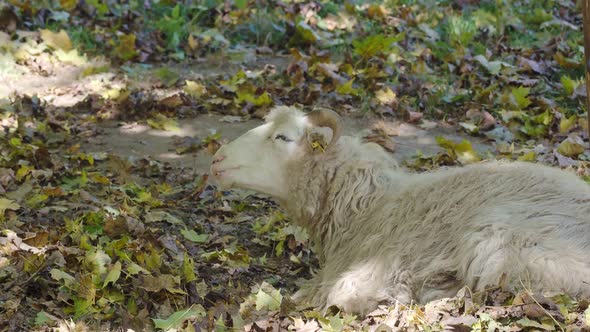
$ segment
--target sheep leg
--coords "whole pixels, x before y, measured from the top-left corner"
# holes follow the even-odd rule
[[[413,298],[410,286],[410,280],[409,273],[397,271],[396,274],[386,273],[385,265],[377,261],[369,261],[359,264],[357,264],[339,276],[331,286],[329,292],[326,305],[328,306],[335,305],[340,307],[345,311],[366,314],[370,310],[374,309],[380,302],[384,301],[388,302],[397,301],[406,304],[410,303]]]
[[[322,287],[323,281],[323,270],[321,270],[311,279],[306,281],[302,284],[300,288],[292,297],[295,302],[308,304],[312,306],[321,308],[326,307],[326,301],[327,293],[325,287]]]

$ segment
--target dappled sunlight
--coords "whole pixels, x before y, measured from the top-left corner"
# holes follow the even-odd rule
[[[127,123],[121,126],[115,121],[109,121],[99,124],[102,134],[87,141],[83,144],[83,150],[90,152],[103,152],[114,153],[127,157],[135,157],[142,158],[148,156],[163,162],[171,162],[175,167],[192,168],[201,174],[208,173],[211,155],[204,149],[189,153],[179,153],[175,150],[180,146],[188,144],[200,144],[205,139],[217,133],[221,135],[219,139],[221,143],[230,141],[238,137],[248,130],[257,126],[261,123],[260,119],[234,123],[219,121],[224,117],[217,115],[200,115],[195,118],[178,120],[178,130],[165,130],[155,129],[144,123],[135,122]]]
[[[88,95],[105,89],[105,83],[101,89],[91,84],[93,75],[101,70],[108,63],[100,57],[89,58],[78,51],[69,44],[65,45],[69,40],[56,40],[51,33],[43,35],[37,32],[16,31],[18,39],[13,40],[4,32],[0,32],[0,79],[4,84],[0,85],[0,98],[4,98],[14,95],[36,95],[45,102],[58,107],[72,106],[81,101]],[[95,77],[104,82],[109,82],[103,77]]]
[[[182,127],[177,130],[173,130],[169,131],[152,129],[147,132],[150,136],[151,135],[158,137],[188,136],[192,136],[196,135],[196,133],[195,129],[191,126],[187,125],[183,125]]]
[[[151,128],[147,125],[140,124],[133,122],[135,123],[127,124],[125,125],[120,128],[119,131],[124,134],[128,134],[133,135],[145,133],[151,130]]]
[[[436,143],[433,136],[420,136],[422,137],[418,137],[416,141],[419,145],[432,145],[436,144]]]
[[[201,330],[292,331],[400,329],[461,330],[587,328],[590,312],[575,299],[553,298],[559,307],[494,288],[476,295],[469,291],[444,300],[407,306],[391,301],[400,290],[394,290],[377,306],[374,288],[392,286],[388,273],[363,254],[347,274],[339,274],[339,291],[332,294],[343,311],[292,303],[289,299],[320,266],[334,258],[319,248],[326,239],[314,242],[296,224],[298,213],[285,213],[271,197],[242,190],[224,189],[220,183],[234,173],[258,185],[263,181],[253,176],[253,169],[265,170],[262,175],[284,189],[263,164],[271,155],[260,142],[243,144],[238,150],[253,158],[254,168],[227,165],[229,143],[260,124],[275,106],[293,106],[307,112],[326,107],[339,114],[343,136],[338,146],[347,151],[360,141],[368,143],[347,154],[332,177],[315,172],[304,178],[319,185],[301,185],[307,200],[302,214],[314,213],[314,226],[322,223],[320,203],[328,216],[339,206],[352,212],[367,210],[370,193],[355,204],[333,204],[329,194],[312,199],[305,191],[337,181],[355,181],[357,173],[340,177],[337,171],[360,168],[359,176],[375,174],[370,165],[399,166],[411,173],[436,173],[440,167],[460,167],[490,159],[517,160],[572,168],[590,180],[590,157],[585,106],[583,15],[571,1],[478,0],[272,1],[259,0],[209,1],[49,1],[11,0],[0,3],[0,294],[0,330]],[[354,235],[378,234],[354,245],[342,261],[351,262],[355,253],[373,247],[388,251],[408,237],[384,236],[389,224],[366,228],[378,214],[366,213],[367,218],[353,218],[359,223]],[[454,214],[465,204],[479,212],[483,210],[462,198],[458,204],[444,203],[456,187],[442,183],[421,194],[405,194],[418,207],[431,194],[434,208],[415,209],[428,212],[445,207]],[[382,188],[389,176],[379,176],[350,190],[333,190],[347,196]],[[315,136],[328,128],[306,135],[315,153],[329,153]],[[376,310],[364,317],[348,311],[359,309],[359,295]],[[452,267],[417,288],[452,280]],[[294,147],[296,140],[281,132],[274,140]],[[297,165],[288,171],[291,183],[298,171],[321,169]],[[548,215],[534,201],[527,206],[536,217]],[[410,212],[402,216],[423,225],[425,219]],[[378,204],[387,210],[401,207],[389,199]],[[504,175],[489,178],[492,184],[511,183]],[[440,232],[422,244],[440,244]],[[329,228],[331,234],[340,239],[347,231]],[[428,224],[431,231],[442,218],[439,214]],[[383,160],[370,162],[371,153],[383,154]],[[285,160],[282,152],[272,163]],[[460,184],[474,182],[461,177]],[[348,218],[343,212],[338,225]]]
[[[166,152],[168,153],[163,153],[157,156],[158,159],[178,159],[183,158],[183,156],[173,152]],[[210,160],[210,157],[209,158]]]

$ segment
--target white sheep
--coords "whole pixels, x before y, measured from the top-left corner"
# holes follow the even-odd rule
[[[214,157],[211,172],[221,185],[255,190],[273,196],[297,224],[307,228],[322,269],[295,294],[295,298],[321,308],[336,304],[347,311],[364,313],[375,308],[378,303],[393,301],[424,303],[437,298],[452,296],[465,285],[476,291],[495,284],[503,277],[509,287],[525,286],[535,291],[563,291],[575,296],[590,296],[590,186],[572,174],[555,168],[528,163],[490,162],[420,174],[414,174],[398,168],[388,154],[375,144],[365,144],[351,137],[341,136],[341,119],[335,112],[327,110],[304,113],[292,107],[277,107],[267,117],[267,123],[251,130],[218,151]]]

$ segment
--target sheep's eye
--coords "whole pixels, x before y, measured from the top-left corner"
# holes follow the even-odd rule
[[[278,140],[282,140],[286,142],[292,142],[292,140],[281,134],[279,134],[275,136],[275,139]]]

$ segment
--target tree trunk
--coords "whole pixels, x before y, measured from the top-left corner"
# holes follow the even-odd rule
[[[586,98],[587,117],[588,125],[588,132],[589,144],[590,142],[590,0],[582,0],[583,20],[584,42],[584,50],[585,68]]]

